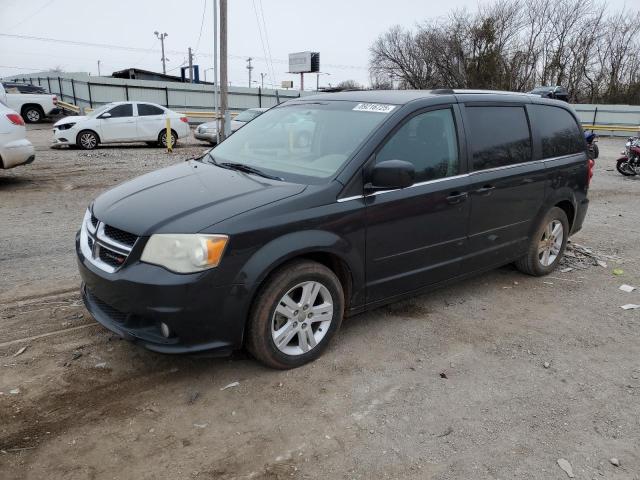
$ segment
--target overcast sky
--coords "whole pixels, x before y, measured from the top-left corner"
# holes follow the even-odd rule
[[[0,77],[46,70],[58,66],[67,71],[82,71],[97,75],[97,60],[101,61],[102,75],[132,66],[161,72],[160,41],[153,35],[155,30],[169,33],[164,45],[168,52],[167,73],[179,74],[179,67],[186,62],[187,48],[192,47],[196,53],[195,63],[200,65],[201,73],[212,66],[213,36],[212,0],[107,0],[99,2],[88,0],[0,0]],[[229,79],[233,85],[247,86],[246,57],[254,57],[253,80],[260,80],[260,73],[270,73],[269,65],[264,59],[272,56],[273,74],[265,78],[265,86],[273,80],[279,85],[282,80],[293,80],[298,87],[298,76],[287,74],[287,59],[290,52],[310,50],[321,52],[321,70],[329,74],[320,76],[320,85],[335,84],[348,78],[368,84],[368,48],[379,34],[396,24],[411,27],[427,19],[444,16],[453,8],[477,9],[478,0],[395,0],[386,2],[367,0],[229,0]],[[105,46],[87,46],[55,42],[50,39],[109,45]],[[316,75],[305,75],[305,88],[315,88]],[[608,0],[609,7],[619,9],[625,5],[625,0]],[[263,12],[266,29],[261,38],[257,16],[261,22]],[[15,35],[37,37],[41,40],[2,36]]]

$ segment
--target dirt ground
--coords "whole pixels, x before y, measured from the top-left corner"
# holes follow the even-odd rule
[[[625,179],[614,170],[614,159],[624,141],[603,139],[590,194],[591,206],[583,229],[573,240],[596,251],[607,264],[538,278],[524,276],[509,266],[407,301],[348,319],[326,354],[313,364],[288,372],[268,370],[241,352],[224,359],[153,354],[117,338],[93,321],[79,300],[73,238],[88,202],[106,188],[138,174],[194,156],[206,147],[192,140],[170,155],[149,146],[102,148],[90,153],[77,150],[50,150],[51,124],[40,124],[28,132],[38,151],[35,163],[0,174],[0,479],[15,479],[505,479],[567,479],[556,460],[569,460],[578,479],[640,479],[640,310],[621,310],[620,305],[640,302],[640,290],[628,294],[617,288],[624,283],[640,287],[640,179]],[[613,275],[614,267],[625,270],[621,276]]]

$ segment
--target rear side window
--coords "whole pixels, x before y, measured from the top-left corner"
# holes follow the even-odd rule
[[[532,159],[531,137],[524,107],[500,106],[496,107],[490,106],[467,106],[466,113],[470,134],[473,170],[480,170],[505,166],[526,162]]]
[[[132,104],[120,104],[108,111],[112,118],[123,117],[128,117],[133,115]]]
[[[579,153],[585,150],[585,142],[575,119],[567,110],[558,107],[545,105],[534,105],[529,106],[532,112],[532,122],[541,136],[542,158],[549,158]]]
[[[140,104],[140,102],[137,106],[138,112],[138,116],[164,115],[164,110],[156,106],[148,104]]]

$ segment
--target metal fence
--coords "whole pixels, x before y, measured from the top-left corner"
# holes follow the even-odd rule
[[[573,107],[576,112],[579,119],[585,129],[595,128],[599,134],[615,136],[628,136],[640,134],[640,106],[628,105],[608,105],[586,104],[574,104]]]
[[[210,84],[195,84],[172,82],[113,78],[109,77],[93,77],[80,73],[65,74],[55,75],[41,74],[26,76],[12,76],[11,80],[43,86],[51,93],[57,95],[61,101],[73,104],[81,108],[95,108],[114,101],[146,101],[159,104],[172,109],[195,111],[212,111],[214,107],[214,86]],[[229,87],[229,109],[236,112],[255,107],[270,107],[290,99],[300,97],[300,92],[293,90],[285,90],[237,87]]]

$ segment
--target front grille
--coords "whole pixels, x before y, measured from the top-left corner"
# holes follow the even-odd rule
[[[110,273],[113,273],[123,266],[138,238],[137,236],[114,227],[105,224],[95,217],[91,213],[87,212],[81,231],[81,248],[83,253],[86,258],[99,268]]]
[[[111,226],[105,225],[104,230],[105,235],[110,238],[118,242],[132,247],[135,243],[138,237],[134,235]]]

